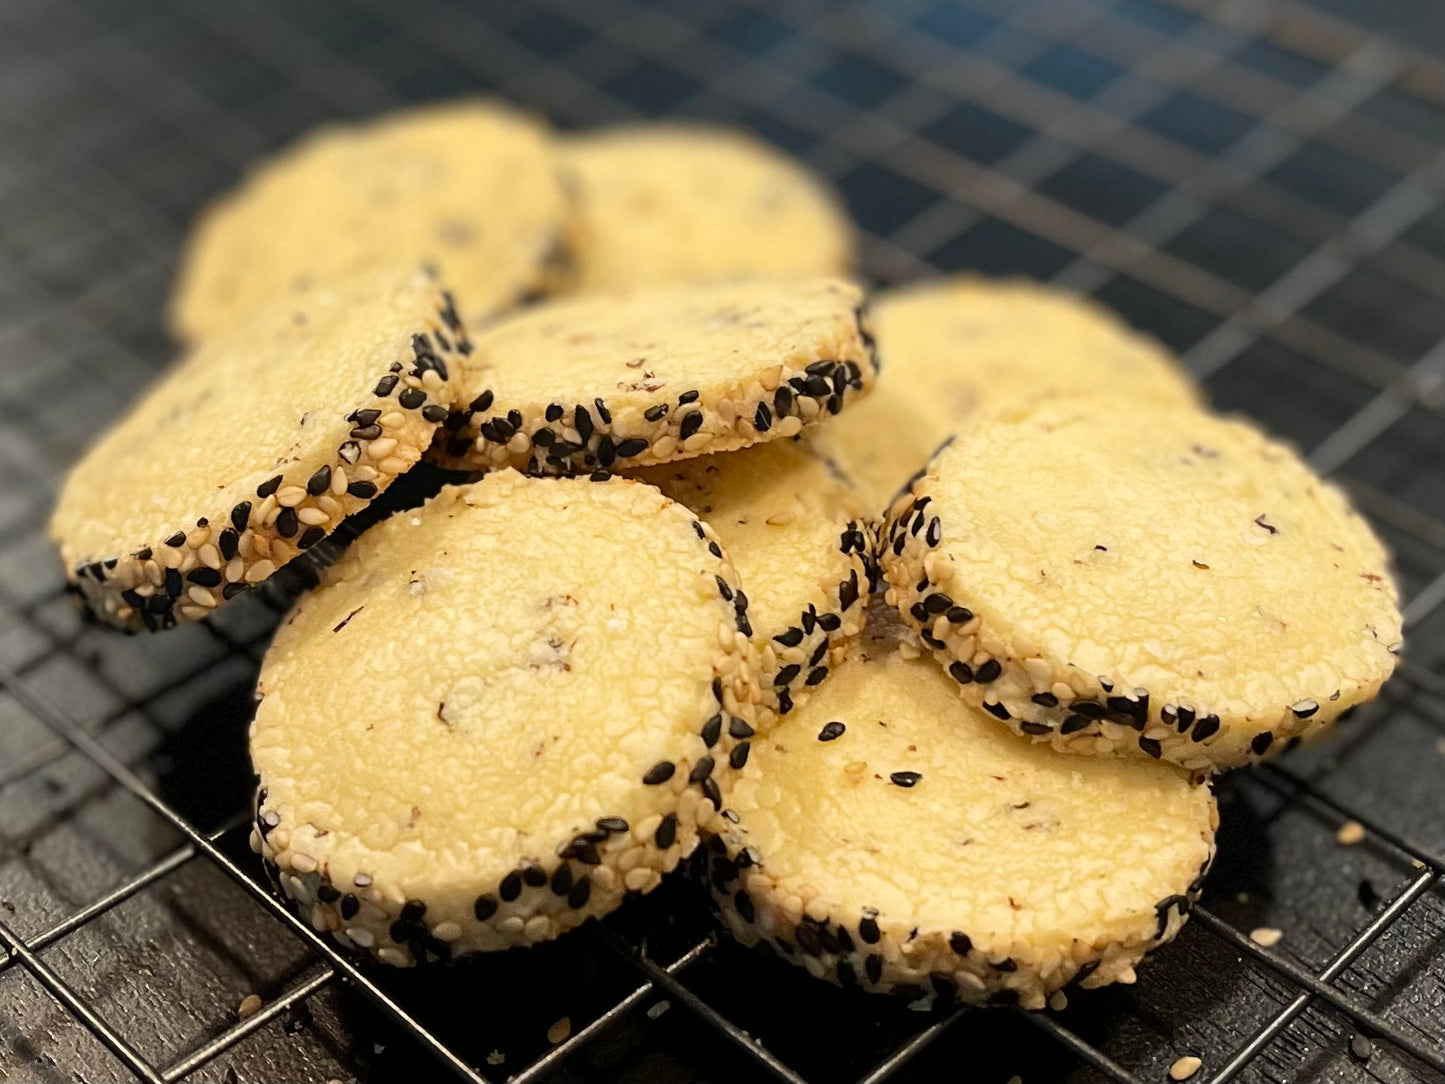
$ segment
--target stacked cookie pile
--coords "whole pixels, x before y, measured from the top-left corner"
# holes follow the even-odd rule
[[[75,594],[98,619],[134,632],[200,619],[304,555],[425,460],[473,478],[365,531],[283,621],[261,667],[251,751],[260,781],[252,842],[281,891],[336,941],[400,966],[549,939],[652,888],[694,850],[730,929],[844,986],[1038,1007],[1064,985],[1131,981],[1136,963],[1181,928],[1214,851],[1210,772],[1274,753],[1374,694],[1391,669],[1401,626],[1382,548],[1338,492],[1249,425],[1208,416],[1187,376],[1158,348],[1092,307],[1030,285],[962,279],[884,291],[869,312],[851,271],[851,231],[830,195],[797,167],[742,135],[699,127],[636,128],[562,136],[502,106],[466,101],[319,132],[260,167],[197,224],[170,312],[186,353],[72,471],[51,524]]]

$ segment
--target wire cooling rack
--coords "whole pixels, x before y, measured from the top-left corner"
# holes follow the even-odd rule
[[[228,4],[206,0],[10,0],[0,8],[0,853],[0,1079],[346,1079],[822,1081],[1161,1080],[1181,1055],[1201,1057],[1197,1080],[1445,1080],[1445,71],[1441,59],[1294,1],[1074,0],[769,4],[715,0],[681,8],[619,0],[455,5],[352,0]],[[230,605],[212,623],[132,640],[80,625],[43,537],[43,520],[63,468],[169,355],[158,317],[188,217],[253,159],[323,118],[370,114],[412,99],[493,90],[575,127],[646,115],[692,115],[747,125],[835,180],[864,231],[866,271],[879,282],[962,268],[1033,275],[1094,296],[1178,349],[1220,407],[1248,412],[1305,449],[1316,467],[1344,483],[1395,550],[1407,602],[1408,657],[1382,699],[1327,742],[1221,783],[1221,856],[1192,924],[1126,988],[1089,993],[1061,1012],[910,1010],[889,1000],[845,993],[717,939],[689,886],[675,883],[556,944],[418,974],[359,970],[271,898],[245,845],[251,683],[288,585]],[[1341,846],[1335,830],[1352,819],[1366,828],[1364,843]],[[1284,931],[1271,949],[1247,936],[1257,926]],[[1424,14],[1418,47],[1440,50]],[[254,993],[262,1008],[241,1019],[237,1006]]]

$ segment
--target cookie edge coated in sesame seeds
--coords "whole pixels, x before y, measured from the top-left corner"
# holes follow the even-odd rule
[[[637,488],[682,511],[713,576],[726,583],[734,598],[718,597],[731,637],[720,636],[713,669],[711,714],[695,726],[708,752],[694,759],[684,755],[639,768],[639,787],[660,797],[659,808],[634,824],[619,816],[600,813],[594,827],[552,842],[542,855],[521,864],[493,882],[479,883],[465,920],[428,921],[428,900],[402,898],[381,880],[366,874],[364,884],[333,885],[329,877],[325,826],[297,824],[287,808],[271,802],[263,778],[256,793],[250,843],[274,885],[311,928],[330,935],[344,950],[369,954],[384,965],[404,966],[552,940],[591,918],[609,914],[630,896],[652,891],[715,826],[735,772],[735,750],[746,747],[756,730],[759,695],[756,646],[747,632],[746,599],[733,566],[712,530],[691,512],[642,483],[618,477],[537,481],[503,470],[476,485],[601,485]],[[432,501],[460,501],[471,487],[449,487]],[[345,575],[345,565],[337,565],[328,575]]]
[[[334,531],[346,517],[361,510],[419,461],[445,418],[427,416],[432,410],[449,408],[455,401],[455,369],[472,347],[449,293],[429,275],[435,310],[418,320],[405,361],[381,359],[369,386],[358,389],[355,408],[343,419],[352,426],[348,437],[319,462],[311,458],[290,465],[258,487],[253,497],[229,507],[198,508],[196,519],[176,523],[120,553],[75,555],[65,540],[63,527],[53,516],[49,527],[65,568],[67,587],[87,616],[127,632],[158,631],[204,617],[233,596],[259,584]]]

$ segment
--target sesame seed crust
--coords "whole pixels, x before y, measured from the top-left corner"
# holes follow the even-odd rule
[[[50,523],[74,595],[98,619],[128,631],[159,630],[208,615],[218,605],[262,581],[333,531],[419,460],[456,397],[454,371],[469,343],[448,293],[423,272],[388,270],[368,273],[265,305],[232,331],[214,338],[184,357],[71,469]]]
[[[763,733],[810,694],[841,660],[848,641],[862,629],[868,600],[874,536],[852,484],[801,437],[728,453],[642,469],[633,476],[656,486],[713,526],[748,590],[750,624],[759,650],[763,696],[759,719]]]
[[[572,195],[577,255],[577,285],[584,290],[613,289],[687,281],[706,281],[750,276],[786,278],[849,273],[853,265],[853,228],[836,198],[815,177],[762,141],[732,129],[701,125],[653,124],[590,131],[558,140],[564,179]]]
[[[322,126],[256,167],[237,188],[206,209],[192,231],[170,307],[170,324],[177,338],[192,344],[232,326],[268,297],[310,283],[326,283],[365,269],[391,265],[432,266],[456,293],[464,318],[477,320],[530,294],[553,288],[566,247],[568,209],[549,132],[543,121],[497,101],[463,99],[401,110],[366,122]]]
[[[651,487],[627,480],[534,480],[506,470],[468,487],[450,487],[419,510],[395,515],[362,536],[284,623],[262,665],[250,752],[260,781],[252,843],[300,914],[341,943],[398,966],[547,940],[616,908],[629,893],[649,891],[692,850],[721,807],[757,716],[757,661],[735,572],[710,529]],[[719,594],[720,579],[735,593],[731,602]]]
[[[878,606],[833,678],[758,745],[735,790],[721,830],[697,856],[729,931],[746,945],[763,943],[820,979],[875,992],[1042,1009],[1054,990],[1132,982],[1138,962],[1182,928],[1212,858],[1217,812],[1208,784],[1196,784],[1172,766],[1113,759],[1083,760],[1017,741],[955,696],[945,675],[907,646],[896,619]]]
[[[878,388],[852,411],[817,432],[816,441],[857,483],[872,512],[880,514],[947,437],[973,417],[1047,394],[1100,393],[1118,395],[1116,410],[1129,405],[1198,405],[1199,393],[1188,374],[1160,344],[1125,325],[1118,317],[1088,300],[1024,280],[993,280],[973,275],[960,275],[884,290],[873,296],[871,312],[884,370]]]
[[[840,280],[820,279],[778,283],[740,282],[660,287],[624,294],[579,296],[543,303],[477,330],[476,347],[461,375],[463,406],[447,423],[432,452],[448,467],[480,471],[510,466],[532,475],[563,475],[629,469],[731,450],[788,437],[839,413],[872,387],[878,370],[860,289]]]
[[[962,432],[889,512],[879,547],[888,600],[920,634],[957,683],[961,694],[1021,734],[1064,751],[1167,759],[1194,772],[1230,767],[1272,756],[1374,696],[1394,668],[1402,622],[1384,548],[1338,489],[1316,477],[1294,452],[1247,424],[1180,408],[1130,416],[1126,425],[1099,425],[1101,401],[1062,401],[1038,403]]]

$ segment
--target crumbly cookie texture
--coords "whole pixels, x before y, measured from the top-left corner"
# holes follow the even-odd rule
[[[232,326],[266,298],[384,265],[433,266],[452,289],[466,319],[479,319],[527,295],[550,288],[565,265],[566,204],[548,131],[540,120],[492,101],[465,100],[409,109],[364,122],[323,126],[255,168],[237,189],[216,201],[199,219],[185,253],[169,313],[172,330],[182,341],[195,342]]]
[[[967,274],[883,291],[873,299],[872,312],[884,370],[877,390],[855,411],[818,431],[817,443],[854,478],[875,514],[881,512],[948,437],[969,420],[1016,401],[1064,393],[1092,392],[1113,396],[1111,415],[1136,406],[1148,411],[1155,404],[1197,405],[1200,394],[1188,375],[1160,344],[1128,327],[1118,317],[1090,301],[1024,280],[993,280]]]
[[[1212,858],[1217,811],[1207,783],[1198,785],[1173,766],[1134,761],[1073,758],[1017,740],[958,698],[948,678],[920,653],[881,605],[828,683],[757,745],[723,818],[723,829],[698,856],[731,933],[745,944],[765,943],[818,978],[868,991],[1042,1009],[1050,993],[1073,983],[1088,988],[1134,980],[1139,960],[1182,928]]]
[[[1110,420],[1108,400],[1041,402],[964,431],[890,511],[880,547],[888,597],[935,652],[966,696],[1018,732],[1065,751],[1161,758],[1195,771],[1234,766],[1266,757],[1374,696],[1394,667],[1403,627],[1384,548],[1337,488],[1315,476],[1293,451],[1246,424],[1179,407]]]
[[[759,721],[764,733],[822,682],[842,658],[847,642],[862,629],[870,588],[870,560],[875,540],[853,485],[801,437],[721,455],[707,456],[644,469],[634,475],[690,509],[716,531],[748,591],[748,619],[760,651],[763,703]]]
[[[103,621],[130,631],[163,629],[204,615],[316,544],[418,461],[455,402],[456,363],[471,346],[449,295],[423,272],[386,270],[367,273],[266,304],[237,328],[202,345],[170,368],[120,422],[96,443],[69,473],[50,523],[71,586],[84,605]]]
[[[618,906],[629,892],[647,892],[690,851],[721,808],[756,721],[756,652],[746,632],[746,606],[736,574],[710,529],[652,487],[626,480],[532,480],[507,470],[469,487],[448,488],[421,509],[392,516],[363,536],[283,624],[262,665],[250,747],[259,782],[253,843],[274,879],[316,929],[397,966],[547,940]]]
[[[853,265],[853,229],[835,196],[796,162],[744,132],[708,126],[652,125],[620,127],[570,136],[559,141],[566,183],[573,200],[577,285],[583,289],[614,289],[676,282],[748,277],[800,277],[849,273]]]
[[[440,462],[459,469],[484,470],[510,466],[534,475],[620,470],[731,450],[790,436],[843,410],[871,388],[878,370],[860,289],[839,279],[809,279],[786,282],[738,282],[661,287],[614,295],[582,295],[541,304],[477,330],[475,350],[461,373],[463,408],[448,420],[434,452]]]

